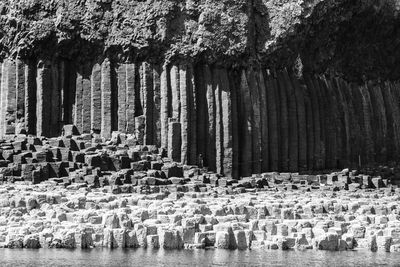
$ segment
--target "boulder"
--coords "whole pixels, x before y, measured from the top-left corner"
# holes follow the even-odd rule
[[[315,238],[315,248],[321,250],[325,250],[334,251],[338,250],[339,242],[339,237],[337,234],[333,233],[326,233],[326,234],[318,236],[319,237]]]

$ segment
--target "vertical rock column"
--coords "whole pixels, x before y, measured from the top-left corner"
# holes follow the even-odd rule
[[[101,130],[101,126],[102,116],[101,111],[102,97],[101,82],[102,84],[101,71],[101,65],[97,63],[93,65],[91,77],[91,92],[90,97],[91,101],[90,102],[91,108],[90,112],[91,120],[91,130],[95,133],[99,134]]]
[[[102,64],[101,71],[101,135],[106,138],[110,138],[112,129],[111,126],[111,89],[111,82],[110,61],[107,59],[105,59]]]
[[[181,134],[181,162],[184,164],[188,164],[189,160],[189,149],[190,143],[189,145],[190,131],[190,111],[188,90],[187,77],[187,64],[183,64],[179,66],[179,78],[180,84],[179,88],[180,94],[180,100],[181,108],[180,112]]]
[[[25,66],[25,122],[25,126],[28,134],[36,134],[36,96],[37,98],[36,91],[36,67],[33,62],[29,62]]]
[[[366,163],[372,163],[374,158],[374,148],[373,131],[371,122],[372,114],[372,108],[370,96],[367,86],[368,85],[360,86],[360,90],[362,95],[362,102],[364,118],[364,123],[365,131],[364,135],[366,147],[366,152],[365,157]],[[396,107],[398,108],[398,102],[395,103]]]
[[[170,71],[171,90],[172,98],[171,96],[172,102],[172,118],[176,119],[180,119],[180,113],[181,107],[180,109],[181,104],[180,99],[180,84],[179,69],[177,65],[172,65]]]
[[[314,77],[312,81],[314,86],[314,90],[316,98],[316,100],[319,110],[319,117],[320,133],[319,152],[319,156],[317,160],[317,169],[323,169],[325,168],[326,156],[326,129],[325,127],[327,123],[327,116],[324,108],[325,104],[326,106],[324,98],[321,93],[321,88],[319,82],[318,77]]]
[[[394,159],[397,154],[396,152],[398,145],[397,141],[396,143],[397,129],[396,125],[397,126],[395,122],[397,118],[398,114],[396,114],[396,110],[393,106],[393,98],[391,93],[390,82],[386,82],[381,85],[383,98],[385,107],[387,112],[387,118],[386,116],[387,124],[387,134],[388,132],[386,139],[387,150],[387,154],[389,158]]]
[[[298,166],[297,170],[307,170],[307,156],[308,152],[307,145],[307,134],[308,136],[307,128],[306,109],[303,89],[298,78],[291,76],[292,85],[294,89],[296,101],[297,111],[297,118],[298,140]]]
[[[5,123],[6,127],[5,130],[5,134],[15,134],[15,127],[17,115],[17,74],[17,66],[15,60],[9,60],[8,66],[8,70],[6,78],[7,79],[8,87],[6,90],[6,94],[5,119]]]
[[[238,115],[239,117],[238,110],[238,91],[236,86],[237,82],[236,82],[238,77],[240,78],[236,71],[228,72],[228,79],[229,91],[231,95],[231,115],[232,129],[231,127],[232,133],[232,167],[231,174],[234,179],[239,179],[239,144],[240,140],[239,135],[239,122]],[[224,164],[225,167],[228,164]]]
[[[82,106],[82,133],[90,133],[91,131],[91,112],[92,107],[91,104],[91,94],[92,88],[91,84],[92,76],[91,78],[92,70],[92,64],[86,62],[83,66],[82,87],[82,99],[83,97]]]
[[[399,89],[397,83],[388,82],[387,85],[388,95],[390,99],[392,110],[392,124],[393,122],[392,129],[392,139],[393,153],[394,153],[392,158],[397,161],[399,161],[400,159],[400,155],[399,157],[400,151],[400,116],[399,97],[398,91]]]
[[[180,114],[181,110],[180,93],[180,76],[179,69],[177,65],[172,65],[170,69],[171,100],[172,104],[171,109],[171,118],[168,119],[168,140],[167,138],[168,155],[171,159],[178,162],[182,160],[181,151],[182,147],[181,142],[181,123],[178,122],[182,119]],[[167,122],[166,121],[165,115],[169,114],[169,108],[165,107],[165,102],[168,102],[170,98],[168,94],[169,89],[164,80],[162,88],[163,94],[163,110],[162,114],[163,118],[163,123]],[[165,78],[166,74],[161,81]],[[166,67],[164,70],[167,71]]]
[[[167,65],[163,65],[160,78],[160,111],[161,143],[161,147],[165,149],[168,149],[168,120],[169,100],[168,79],[168,69]]]
[[[126,102],[126,91],[127,93],[126,84],[127,86],[126,79],[126,74],[127,76],[126,69],[126,65],[124,64],[120,64],[116,69],[118,88],[117,86],[118,92],[118,122],[117,126],[119,132],[126,132],[126,107],[127,109]]]
[[[18,59],[16,61],[16,129],[15,133],[20,133],[22,129],[25,129],[25,73],[25,64],[22,60]]]
[[[3,119],[4,119],[2,115],[3,109],[3,92],[5,85],[5,77],[6,73],[5,62],[1,62],[0,71],[0,137],[3,136],[3,130],[4,126]]]
[[[349,110],[348,99],[344,96],[343,91],[343,87],[339,78],[335,78],[335,87],[337,92],[339,104],[339,109],[342,113],[342,128],[343,126],[342,133],[342,153],[340,162],[347,166],[349,166],[350,162],[350,136],[349,132],[350,128],[349,115]]]
[[[302,80],[301,88],[304,99],[305,112],[306,124],[307,138],[306,136],[307,148],[307,169],[314,169],[315,152],[314,147],[315,142],[314,133],[315,135],[314,128],[314,119],[313,115],[314,111],[312,105],[311,93],[304,80]]]
[[[66,120],[65,115],[66,114],[65,109],[66,85],[67,85],[66,80],[66,65],[64,60],[61,60],[58,65],[58,68],[59,78],[57,82],[59,91],[60,98],[59,99],[59,107],[58,111],[59,123],[59,135],[61,132],[61,130],[64,124],[66,124]]]
[[[77,70],[75,97],[75,100],[73,106],[73,112],[74,124],[77,128],[81,134],[83,129],[82,124],[82,119],[83,111],[82,113],[83,103],[83,67],[79,66]]]
[[[51,116],[50,135],[51,137],[59,135],[60,131],[59,124],[60,126],[60,116],[59,118],[60,112],[60,94],[58,80],[59,82],[59,71],[58,62],[54,61],[53,61],[51,65],[51,86],[50,90],[51,96]]]
[[[207,111],[208,122],[207,133],[207,141],[206,166],[212,171],[216,171],[216,167],[215,160],[216,162],[215,139],[215,134],[216,136],[215,127],[215,97],[213,89],[212,80],[213,80],[210,68],[207,64],[204,67],[204,78],[206,89]]]
[[[197,96],[197,88],[195,82],[195,75],[193,65],[189,63],[187,70],[187,82],[189,111],[190,127],[190,133],[189,140],[190,144],[189,149],[189,164],[197,164],[198,151],[197,150],[197,131],[198,133],[197,124]]]
[[[375,127],[375,145],[376,161],[380,163],[385,162],[387,161],[386,153],[387,155],[387,149],[385,140],[387,137],[387,129],[386,108],[384,102],[383,95],[380,86],[376,84],[371,84],[369,87],[371,95],[371,101],[373,105],[373,109],[374,119],[373,124]]]
[[[336,135],[336,140],[335,163],[334,168],[342,168],[348,165],[346,161],[346,149],[345,145],[346,139],[346,135],[344,119],[344,109],[343,104],[346,103],[342,101],[337,89],[336,83],[334,79],[329,79],[328,81],[330,94],[331,98],[334,102],[333,109],[334,107],[334,115]]]
[[[237,115],[233,113],[232,94],[231,89],[229,83],[229,79],[228,74],[226,68],[220,70],[220,77],[221,105],[221,121],[222,137],[223,141],[222,146],[223,151],[222,168],[222,172],[226,177],[231,177],[234,172],[233,168],[237,168],[233,164],[233,157],[234,159],[233,150],[233,141],[234,137],[233,126],[233,122],[232,117]]]
[[[153,66],[153,72],[152,70],[153,76],[153,119],[154,145],[161,146],[161,118],[160,120],[161,112],[161,68],[158,66]]]
[[[141,71],[141,86],[142,92],[141,94],[143,98],[142,100],[143,106],[143,113],[145,117],[145,131],[144,144],[149,145],[153,145],[154,143],[153,113],[154,106],[153,97],[153,83],[152,70],[150,64],[143,61]]]
[[[135,85],[136,87],[135,73],[136,65],[134,64],[126,64],[126,129],[127,133],[134,133],[135,129],[135,100],[136,102],[135,95]]]
[[[215,138],[216,160],[216,172],[222,175],[223,171],[222,161],[223,159],[223,144],[222,121],[222,114],[221,91],[221,87],[222,87],[220,79],[221,74],[221,70],[218,68],[214,68],[213,73],[213,85],[215,104]]]
[[[197,153],[203,157],[206,155],[207,145],[207,140],[208,114],[207,109],[206,88],[204,74],[204,65],[198,64],[195,69],[196,75],[195,74],[196,82],[195,80],[196,88],[196,93],[197,119]]]
[[[364,118],[362,108],[362,97],[358,86],[351,84],[348,87],[350,94],[349,100],[351,98],[353,110],[352,129],[351,131],[353,136],[352,149],[353,158],[353,162],[355,162],[358,168],[360,162],[362,165],[364,162],[365,147],[364,138],[365,133],[364,126],[364,122],[363,124]]]
[[[6,59],[3,64],[4,67],[3,72],[3,78],[2,101],[2,111],[1,115],[2,119],[2,123],[1,124],[3,128],[2,130],[2,134],[15,134],[16,112],[17,105],[16,92],[17,87],[16,72],[16,62],[13,60]]]
[[[268,129],[269,133],[268,136],[269,146],[269,150],[270,170],[275,171],[279,171],[279,126],[278,122],[279,118],[279,107],[278,105],[279,101],[279,97],[276,78],[275,80],[269,72],[267,77],[267,81],[266,85],[267,95],[268,120]]]
[[[240,86],[240,109],[239,113],[241,114],[240,121],[241,126],[242,124],[240,135],[241,140],[240,149],[240,155],[239,159],[240,173],[241,176],[251,176],[253,169],[252,170],[253,156],[253,145],[252,140],[253,134],[252,107],[253,105],[250,93],[250,89],[248,83],[245,70],[242,70]]]
[[[268,115],[268,105],[266,85],[263,72],[262,70],[259,70],[257,74],[257,81],[259,90],[260,100],[261,134],[261,171],[264,172],[269,171],[269,146]]]
[[[252,160],[251,158],[252,166],[252,173],[261,173],[261,148],[262,150],[261,143],[261,122],[260,101],[260,97],[258,85],[256,81],[256,71],[251,68],[248,72],[247,81],[248,87],[248,91],[250,95],[250,101],[252,109],[248,111],[250,116],[252,127],[251,125],[252,151]]]
[[[279,170],[282,171],[288,171],[289,167],[289,127],[288,118],[289,120],[288,113],[288,100],[286,91],[286,87],[284,79],[284,76],[282,72],[278,72],[278,77],[277,82],[278,80],[279,103],[280,103],[279,122],[280,127],[279,129],[280,133],[279,144],[279,159],[280,163]]]
[[[168,132],[168,157],[174,161],[179,162],[181,159],[181,127],[180,123],[175,121],[174,119],[170,119],[169,121]]]
[[[283,72],[283,83],[282,83],[286,90],[287,94],[288,105],[289,139],[289,146],[288,150],[289,154],[289,171],[294,172],[298,170],[298,158],[299,154],[298,147],[298,124],[297,111],[296,94],[295,89],[292,85],[292,83],[288,73],[286,69]]]
[[[38,63],[37,68],[37,93],[36,100],[37,98],[36,113],[36,119],[37,117],[36,124],[37,128],[36,129],[36,134],[39,136],[49,136],[50,134],[51,116],[51,112],[49,112],[49,103],[51,103],[51,90],[52,86],[51,77],[51,66],[49,62],[40,60]]]
[[[75,65],[72,62],[66,61],[64,70],[65,76],[64,97],[63,101],[64,111],[64,123],[67,124],[73,124],[75,119],[74,112],[75,101],[76,85],[77,73]]]
[[[328,103],[327,107],[329,107],[328,112],[330,116],[330,121],[328,130],[329,132],[328,152],[329,152],[328,156],[327,167],[330,168],[337,168],[338,161],[338,157],[341,153],[340,137],[341,127],[340,123],[338,121],[337,100],[332,87],[333,87],[329,79],[324,76],[321,81],[324,89],[325,97]]]

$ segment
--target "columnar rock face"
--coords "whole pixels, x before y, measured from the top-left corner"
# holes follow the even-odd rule
[[[1,71],[1,102],[0,131],[2,135],[17,134],[23,131],[48,137],[60,135],[63,124],[73,122],[81,133],[93,133],[109,139],[113,131],[135,134],[141,144],[163,146],[175,160],[188,164],[198,164],[200,158],[205,166],[223,175],[238,177],[268,171],[294,171],[338,168],[397,159],[400,148],[400,103],[397,83],[366,83],[360,86],[348,83],[342,79],[308,75],[301,79],[284,69],[273,72],[254,66],[250,68],[235,69],[182,62],[166,64],[159,68],[145,62],[119,64],[108,59],[98,63],[77,66],[69,62],[40,60],[36,62],[7,59],[3,61]]]
[[[241,177],[268,171],[295,171],[330,169],[400,160],[400,96],[399,89],[400,71],[398,41],[399,6],[396,0],[379,1],[318,0],[202,1],[182,0],[127,1],[49,0],[38,1],[2,0],[0,6],[0,136],[24,133],[49,137],[59,136],[63,125],[74,124],[81,133],[110,139],[115,131],[134,134],[139,144],[161,147],[174,159],[188,165],[200,164],[225,176]]]

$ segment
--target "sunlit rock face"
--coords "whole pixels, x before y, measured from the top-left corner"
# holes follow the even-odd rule
[[[180,1],[76,0],[44,1],[5,0],[0,3],[0,55],[2,61],[0,71],[0,134],[4,136],[23,132],[50,137],[60,135],[63,125],[75,124],[80,133],[92,133],[110,139],[113,131],[135,134],[140,144],[163,146],[174,160],[189,164],[202,164],[224,175],[238,177],[266,171],[295,171],[338,168],[369,163],[378,163],[398,160],[400,149],[399,37],[399,4],[395,1],[272,0]]]

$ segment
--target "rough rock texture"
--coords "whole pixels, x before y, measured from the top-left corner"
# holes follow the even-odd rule
[[[167,188],[158,187],[159,193],[139,194],[139,190],[133,192],[113,193],[115,190],[108,186],[101,189],[74,184],[65,188],[49,181],[38,185],[16,184],[0,185],[0,223],[0,248],[71,248],[86,249],[103,247],[119,249],[130,248],[173,249],[214,247],[220,249],[263,249],[300,250],[309,249],[334,251],[357,250],[366,250],[382,252],[398,252],[400,241],[399,189],[389,188],[372,190],[339,191],[333,192],[331,185],[322,185],[325,191],[311,189],[308,185],[299,185],[298,190],[280,187],[271,180],[278,174],[269,173],[265,175],[271,184],[262,188],[245,190],[238,194],[225,187],[217,187],[204,183],[201,192],[187,185],[187,190],[178,196],[173,192],[172,185]],[[340,175],[349,175],[345,171]]]
[[[396,1],[363,0],[285,0],[158,1],[96,0],[5,0],[0,2],[0,89],[0,135],[27,133],[50,137],[60,135],[63,124],[74,124],[80,132],[111,138],[113,130],[134,135],[141,144],[158,146],[168,150],[168,154],[185,164],[202,164],[223,175],[237,177],[268,171],[294,171],[336,168],[353,165],[397,161],[400,148],[400,96],[398,92],[399,68],[398,29],[400,4]]]

